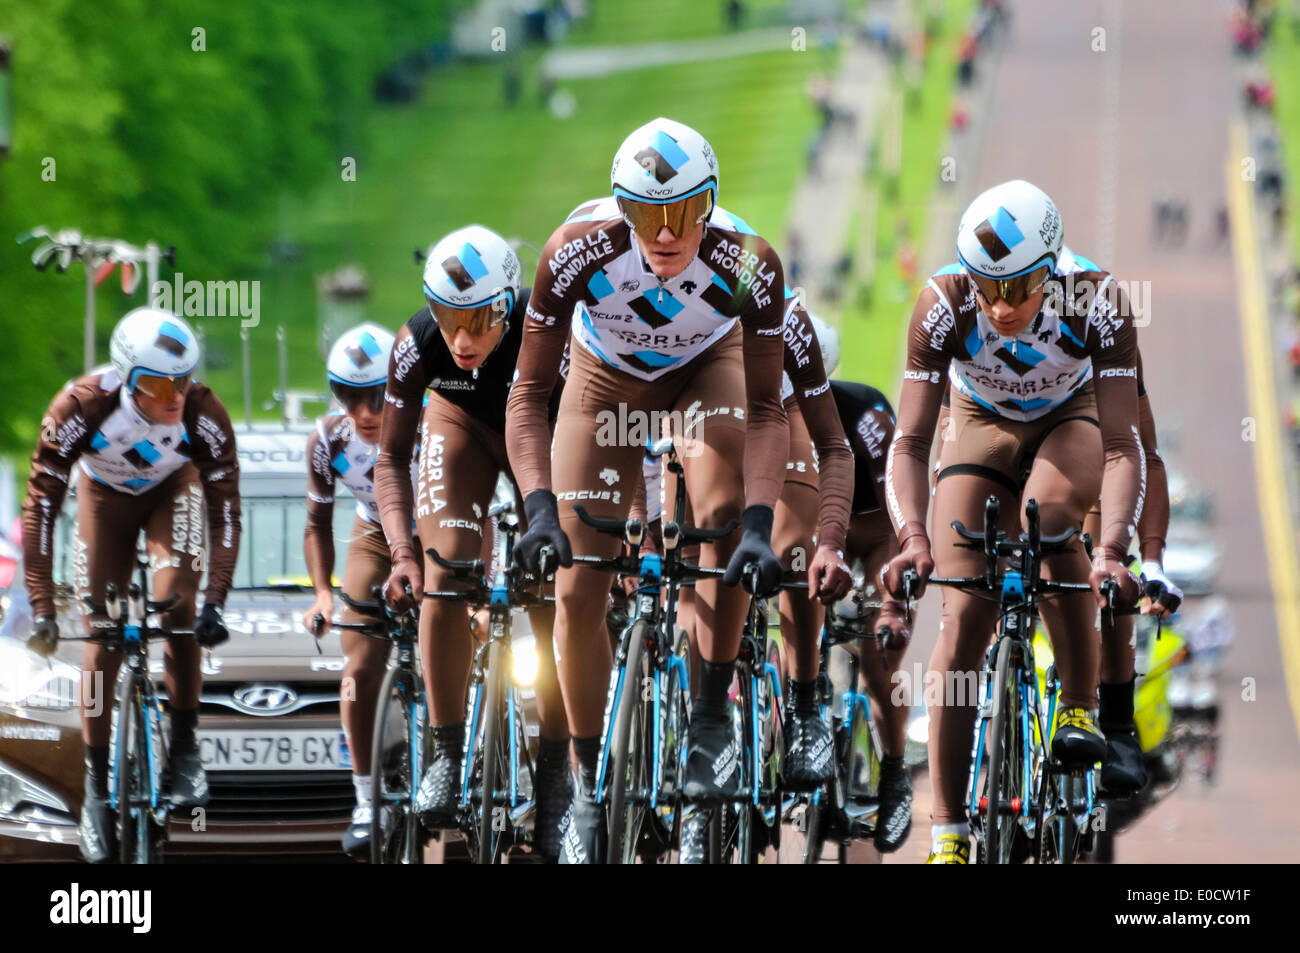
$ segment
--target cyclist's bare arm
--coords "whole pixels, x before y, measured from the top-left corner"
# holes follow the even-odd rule
[[[185,426],[191,437],[194,464],[202,482],[208,519],[210,545],[205,603],[221,607],[232,584],[242,530],[238,459],[235,436],[228,412],[216,395],[204,385],[196,383],[187,391],[184,415]]]
[[[932,288],[926,287],[919,297],[911,318],[908,334],[908,355],[900,396],[895,434],[886,459],[886,506],[902,547],[915,535],[928,539],[925,523],[930,496],[928,474],[930,451],[947,379],[947,372],[958,330],[951,311]]]
[[[391,354],[381,426],[380,445],[375,464],[375,494],[382,526],[389,544],[392,561],[414,558],[411,542],[414,502],[410,471],[412,453],[421,418],[425,385],[423,365],[417,343],[408,326],[404,325],[397,334]]]
[[[63,502],[70,480],[75,478],[74,465],[97,431],[98,425],[116,403],[116,393],[107,398],[96,388],[78,384],[62,391],[55,397],[42,421],[40,437],[33,453],[22,518],[25,580],[34,616],[51,615],[54,611],[52,571],[54,524]]]

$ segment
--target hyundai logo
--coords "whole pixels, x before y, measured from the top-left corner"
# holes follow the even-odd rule
[[[297,693],[287,685],[279,684],[257,684],[243,685],[234,691],[232,697],[237,708],[255,715],[268,715],[281,712],[293,706],[298,698]]]

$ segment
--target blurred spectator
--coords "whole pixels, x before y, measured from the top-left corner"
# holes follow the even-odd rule
[[[1218,245],[1222,245],[1226,243],[1230,236],[1230,219],[1228,210],[1226,205],[1220,207],[1216,215],[1216,237]]]
[[[974,62],[978,52],[979,44],[974,34],[967,33],[962,39],[959,45],[958,52],[959,67],[958,72],[959,81],[963,87],[969,87],[974,77]]]
[[[802,270],[802,240],[798,232],[791,230],[788,236],[786,252],[783,263],[792,285],[798,284]]]
[[[1248,81],[1245,86],[1246,107],[1266,111],[1272,110],[1274,98],[1274,89],[1271,81],[1265,79]]]
[[[964,103],[958,103],[954,108],[952,112],[951,123],[951,128],[956,132],[961,132],[965,130],[969,121],[969,113],[968,109]]]
[[[742,0],[724,0],[724,19],[729,29],[733,31],[737,31],[741,28],[744,16],[744,5]]]

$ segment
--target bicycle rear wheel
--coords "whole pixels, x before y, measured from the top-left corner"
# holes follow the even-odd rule
[[[414,673],[395,666],[387,671],[381,686],[373,734],[371,779],[374,809],[371,825],[371,862],[377,864],[423,864],[423,837],[419,821],[413,811],[413,803],[427,755],[427,737],[426,720],[420,710],[423,706]],[[394,819],[386,835],[383,828],[383,814],[386,808]]]
[[[609,838],[606,862],[610,864],[629,864],[635,862],[638,843],[646,811],[646,803],[642,797],[649,786],[650,766],[646,743],[648,719],[642,689],[646,675],[645,639],[652,632],[646,619],[637,619],[629,629],[627,654],[612,737],[613,745],[609,766],[610,785],[608,823]]]
[[[124,864],[149,864],[152,848],[150,809],[148,803],[149,789],[148,736],[149,726],[142,700],[141,676],[127,671],[119,682],[117,700],[116,777],[117,829],[120,862]]]
[[[998,643],[996,661],[990,686],[992,707],[986,738],[988,746],[988,766],[984,788],[983,835],[979,853],[979,862],[990,864],[1011,864],[1019,825],[1017,813],[1021,808],[1022,788],[1019,767],[1023,742],[1019,698],[1019,660],[1014,639],[1004,637]]]

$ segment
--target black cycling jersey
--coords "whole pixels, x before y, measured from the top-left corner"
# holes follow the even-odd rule
[[[388,385],[389,398],[418,400],[426,388],[462,409],[473,418],[501,433],[505,430],[505,409],[522,339],[526,308],[532,289],[522,288],[516,298],[516,302],[507,320],[507,328],[497,347],[476,370],[467,371],[457,365],[439,330],[438,323],[425,305],[408,320],[396,338],[393,361],[395,372]],[[561,388],[557,386],[551,401],[551,417],[556,416]]]
[[[831,380],[830,387],[844,431],[850,442],[854,458],[854,495],[852,509],[855,514],[880,508],[882,500],[879,484],[883,479],[885,459],[894,429],[895,413],[887,397],[880,391],[868,385],[855,382]]]

